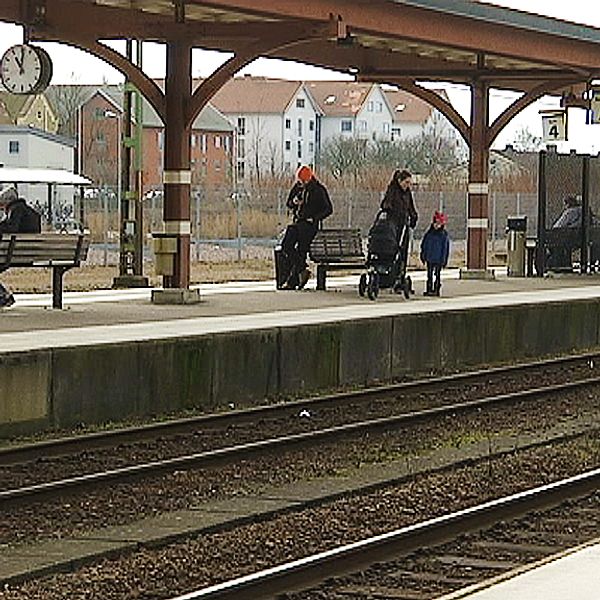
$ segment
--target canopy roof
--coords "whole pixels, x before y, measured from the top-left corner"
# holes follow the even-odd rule
[[[66,185],[83,186],[91,185],[92,181],[80,175],[75,174],[65,170],[57,169],[31,168],[15,167],[0,167],[0,183],[16,183]]]
[[[536,87],[538,81],[553,79],[561,82],[586,81],[600,74],[600,29],[467,0],[273,0],[35,0],[32,4],[44,4],[44,17],[33,19],[32,38],[73,42],[79,40],[129,38],[162,41],[179,38],[191,40],[195,47],[234,52],[257,44],[257,54],[300,61],[353,73],[361,78],[392,82],[403,78],[468,83],[475,77],[484,78],[494,87],[528,91]],[[322,27],[330,24],[329,35],[315,35],[270,48],[264,42],[301,27]],[[4,0],[0,9],[0,18],[17,22],[32,21],[22,10],[20,0]],[[261,53],[260,42],[268,49]]]

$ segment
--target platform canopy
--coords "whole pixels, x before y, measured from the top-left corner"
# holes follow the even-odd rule
[[[0,184],[12,183],[35,184],[69,185],[78,186],[87,186],[92,184],[92,181],[80,175],[72,173],[66,170],[56,169],[12,167],[0,167]]]
[[[304,41],[265,50],[266,54],[381,79],[403,77],[467,83],[474,77],[483,77],[494,87],[527,91],[541,79],[588,79],[600,71],[600,30],[468,0],[312,0],[27,0],[4,0],[0,9],[0,19],[15,21],[29,20],[20,7],[29,5],[31,12],[43,6],[43,15],[32,28],[33,36],[42,39],[100,39],[129,38],[163,41],[177,37],[189,39],[195,47],[235,52],[256,42],[279,38],[294,38],[298,30],[309,25],[333,24],[330,36],[312,36]]]

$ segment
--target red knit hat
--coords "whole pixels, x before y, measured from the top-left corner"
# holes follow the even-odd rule
[[[438,223],[442,225],[446,225],[448,221],[448,217],[443,212],[439,211],[435,211],[433,217],[433,221],[434,223]]]
[[[312,169],[305,165],[300,167],[297,173],[297,179],[304,183],[308,182],[312,179],[314,175]]]

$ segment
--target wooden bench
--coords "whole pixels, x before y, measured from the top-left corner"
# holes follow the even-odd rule
[[[0,234],[0,273],[14,267],[24,268],[37,267],[52,268],[52,282],[53,308],[62,309],[63,281],[63,274],[70,269],[79,266],[87,257],[90,242],[89,237],[82,234],[70,234],[45,233],[41,234]]]
[[[338,270],[361,269],[365,267],[365,258],[363,250],[361,233],[359,229],[321,229],[317,233],[311,244],[309,253],[311,260],[317,264],[317,290],[326,290],[326,277],[327,271]]]

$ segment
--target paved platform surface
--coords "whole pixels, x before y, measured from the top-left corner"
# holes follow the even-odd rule
[[[457,270],[448,270],[445,274],[441,299],[422,297],[425,275],[422,271],[414,273],[416,294],[409,300],[383,289],[376,303],[359,297],[357,291],[358,276],[330,278],[328,291],[320,292],[311,287],[302,291],[275,291],[273,281],[201,285],[203,303],[186,306],[157,306],[150,302],[150,290],[112,290],[65,294],[65,311],[50,310],[50,295],[16,295],[17,303],[12,308],[0,311],[0,352],[16,351],[200,335],[231,331],[243,331],[272,327],[300,325],[469,308],[513,305],[526,303],[557,302],[600,297],[600,277],[575,275],[552,278],[508,278],[500,273],[495,281],[459,280]]]
[[[539,566],[528,570],[485,589],[472,593],[459,593],[450,595],[441,600],[529,600],[598,600],[600,596],[600,543],[595,543],[572,552],[566,553],[557,558],[548,560]]]

